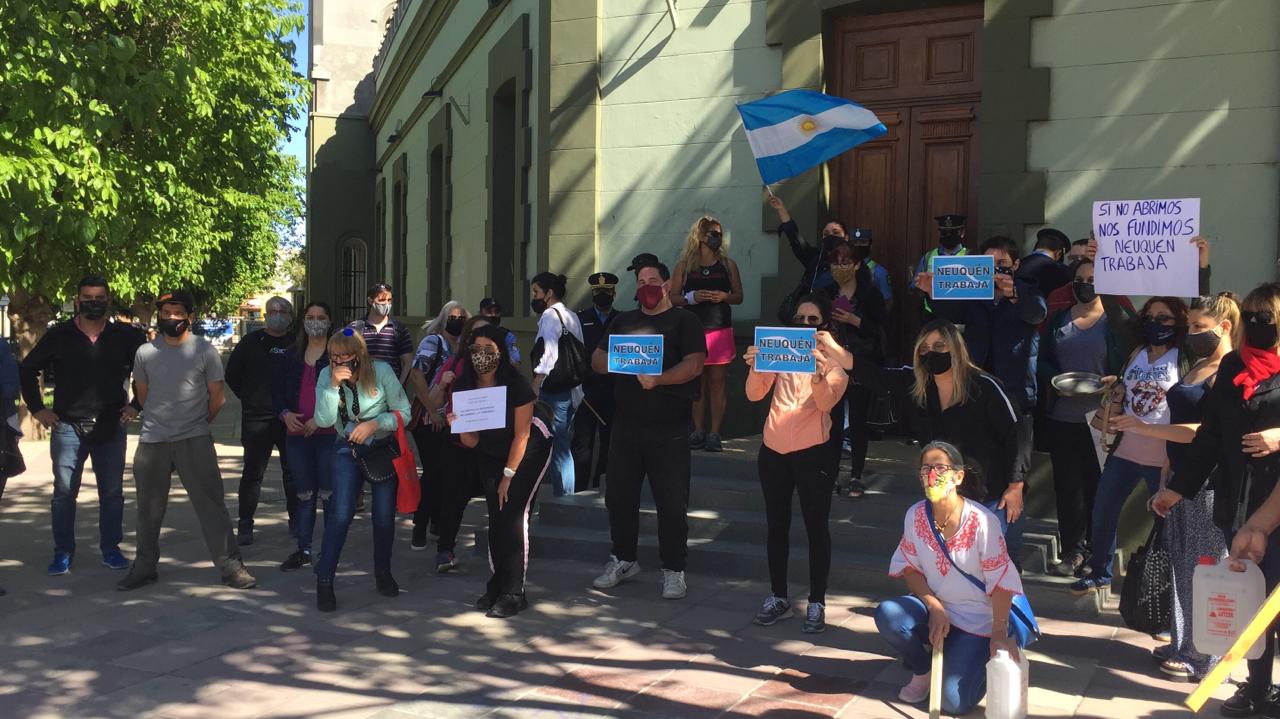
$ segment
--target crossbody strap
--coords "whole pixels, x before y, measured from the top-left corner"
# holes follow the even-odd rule
[[[571,334],[566,325],[562,316],[559,311],[552,308],[552,311],[556,313],[558,319],[561,323],[562,327],[561,337]]]
[[[940,550],[950,563],[952,567],[984,593],[987,594],[987,590],[985,584],[958,566],[951,555],[947,547],[946,541],[942,536],[935,523],[931,504],[926,501],[925,505],[925,509],[930,528],[939,546]]]

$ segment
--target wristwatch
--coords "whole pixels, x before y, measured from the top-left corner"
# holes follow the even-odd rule
[[[514,477],[516,473],[515,470],[508,467],[504,467],[503,474],[504,478],[510,479]]]

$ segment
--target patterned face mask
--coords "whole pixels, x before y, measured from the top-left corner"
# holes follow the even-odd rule
[[[496,371],[499,364],[499,356],[497,353],[485,352],[473,352],[470,356],[473,367],[478,375],[488,374]]]
[[[957,473],[951,470],[939,472],[931,469],[924,491],[926,498],[931,502],[938,502],[945,498],[953,491]]]

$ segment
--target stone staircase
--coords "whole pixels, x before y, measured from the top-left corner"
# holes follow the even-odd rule
[[[723,454],[694,453],[689,512],[689,571],[692,581],[701,576],[767,580],[766,521],[755,461],[760,437],[727,440]],[[916,448],[898,439],[873,442],[864,479],[869,491],[862,499],[834,498],[830,519],[833,547],[830,584],[833,590],[875,596],[904,591],[901,581],[886,576],[889,559],[900,540],[903,514],[921,496],[910,464],[915,461]],[[608,559],[611,543],[603,490],[591,490],[556,498],[545,484],[531,526],[531,555],[537,559]],[[1046,567],[1057,555],[1056,521],[1052,519],[1052,490],[1033,479],[1031,493],[1043,492],[1049,496],[1049,520],[1032,513],[1027,522],[1022,560],[1024,584],[1038,614],[1087,619],[1112,608],[1108,597],[1074,597],[1066,590],[1070,580],[1046,575]],[[658,569],[657,516],[647,483],[642,491],[639,562],[648,569]],[[807,540],[797,498],[792,503],[790,582],[795,590],[807,583]],[[476,528],[476,551],[482,555],[488,548],[484,525]]]

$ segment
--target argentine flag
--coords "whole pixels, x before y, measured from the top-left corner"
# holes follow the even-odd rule
[[[738,105],[750,147],[756,159],[763,181],[767,185],[798,175],[860,144],[886,134],[887,129],[870,110],[847,100],[808,90],[789,90],[763,99]]]

